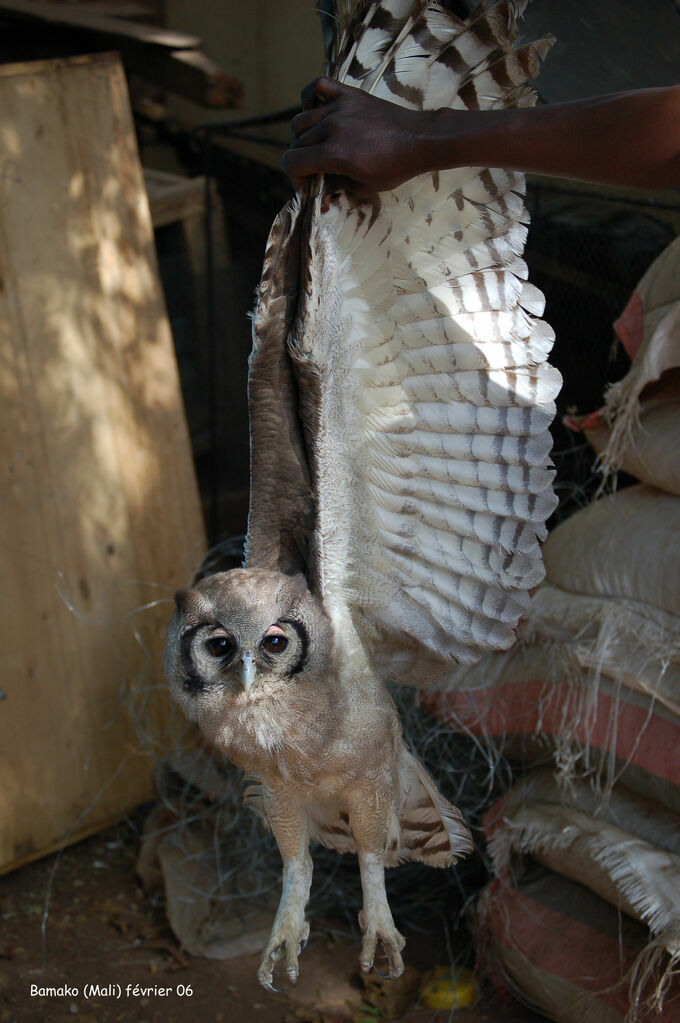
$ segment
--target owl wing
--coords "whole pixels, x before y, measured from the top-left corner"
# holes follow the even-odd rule
[[[561,377],[545,363],[554,335],[540,319],[544,298],[529,283],[521,255],[526,233],[522,175],[498,170],[460,169],[420,177],[364,203],[319,187],[290,214],[299,236],[301,272],[297,312],[288,334],[312,496],[314,522],[307,551],[307,574],[341,636],[358,635],[377,670],[401,681],[435,680],[453,659],[469,664],[486,650],[510,647],[518,620],[529,605],[528,591],[543,577],[539,543],[556,502],[551,489],[549,426]],[[482,4],[464,23],[431,1],[381,0],[339,7],[334,55],[337,78],[393,102],[412,107],[500,107],[534,100],[524,81],[536,74],[544,43],[515,49],[517,3]]]
[[[299,203],[293,203],[280,212],[273,225],[268,240],[253,319],[253,345],[249,362],[248,395],[250,420],[251,486],[246,557],[248,567],[269,568],[290,574],[296,572],[309,573],[310,542],[314,531],[314,503],[301,422],[298,413],[298,390],[288,346],[298,305],[301,221]]]

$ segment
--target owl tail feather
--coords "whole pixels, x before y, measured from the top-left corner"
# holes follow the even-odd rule
[[[472,838],[460,811],[441,795],[429,773],[414,755],[404,748],[400,768],[400,782],[401,794],[399,814],[400,840],[398,848],[392,856],[388,856],[386,865],[391,866],[411,860],[420,861],[435,867],[445,867],[450,866],[473,849]]]

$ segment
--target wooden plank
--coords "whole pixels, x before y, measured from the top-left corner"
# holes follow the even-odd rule
[[[152,7],[134,2],[134,0],[82,0],[53,0],[53,2],[68,2],[72,10],[94,12],[98,15],[131,19],[137,19],[147,22],[154,19],[154,11]]]
[[[205,177],[187,178],[171,173],[145,168],[144,177],[154,229],[192,217],[205,217]]]
[[[62,5],[26,0],[8,0],[0,5],[0,59],[14,61],[31,59],[37,54],[43,57],[58,58],[80,53],[88,53],[118,49],[124,58],[126,69],[158,87],[180,95],[184,98],[212,109],[241,108],[243,101],[243,83],[198,49],[200,39],[146,25],[139,25],[116,18],[76,17],[77,13]],[[70,12],[70,18],[43,17],[46,8],[48,12],[54,7]],[[19,13],[26,7],[31,7],[31,14]]]
[[[0,160],[0,399],[3,408],[0,540],[3,550],[2,639],[4,699],[0,704],[0,866],[5,869],[91,831],[151,795],[152,748],[143,739],[157,737],[161,720],[181,735],[183,727],[169,706],[159,666],[173,589],[187,582],[204,548],[204,536],[171,336],[158,279],[151,224],[122,67],[112,55],[0,67],[0,104],[3,114]]]
[[[196,36],[155,26],[127,22],[120,18],[97,13],[93,10],[85,10],[82,4],[75,6],[68,4],[46,3],[42,0],[1,0],[0,5],[0,13],[49,22],[58,25],[66,25],[76,29],[83,29],[115,38],[131,40],[147,45],[168,48],[172,50],[188,50],[200,47],[202,41]]]
[[[241,81],[228,73],[218,64],[198,49],[172,50],[154,48],[141,52],[138,47],[123,45],[122,50],[127,67],[135,73],[159,86],[204,106],[215,109],[241,108],[243,100],[243,86]]]
[[[61,3],[67,3],[72,10],[90,12],[111,17],[117,17],[138,20],[145,22],[153,21],[155,14],[153,8],[147,5],[137,3],[133,0],[50,0],[50,2]]]

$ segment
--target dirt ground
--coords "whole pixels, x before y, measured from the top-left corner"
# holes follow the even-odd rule
[[[357,967],[358,944],[345,925],[316,926],[302,960],[299,984],[273,996],[261,988],[256,980],[257,954],[217,962],[186,957],[167,925],[161,900],[150,898],[141,888],[133,871],[138,849],[138,822],[128,822],[0,878],[0,1023],[64,1023],[80,1016],[96,1022],[176,1023],[186,1020],[225,1023],[246,1019],[251,1023],[382,1023],[389,1021],[440,1023],[455,1017],[455,1023],[539,1023],[543,1019],[509,998],[484,988],[476,1007],[436,1013],[418,1003],[423,971],[448,960],[442,935],[407,935],[407,968],[401,981],[383,981],[374,973],[366,985]],[[59,993],[46,995],[44,988],[56,988]]]

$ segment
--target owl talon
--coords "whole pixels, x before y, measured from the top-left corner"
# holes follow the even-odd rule
[[[276,965],[285,955],[287,976],[290,983],[296,985],[299,974],[298,958],[306,946],[309,935],[309,924],[304,922],[299,932],[294,934],[278,932],[270,938],[270,942],[264,952],[260,968],[258,972],[258,980],[266,989],[274,993],[282,993],[279,989],[273,988],[273,975]]]
[[[403,973],[404,967],[403,960],[400,953],[405,944],[405,940],[394,927],[390,935],[374,931],[364,934],[360,959],[360,965],[363,972],[367,973],[375,969],[379,976],[394,979],[398,977]],[[388,973],[384,974],[375,967],[374,962],[376,947],[379,938],[388,960],[389,968]]]

